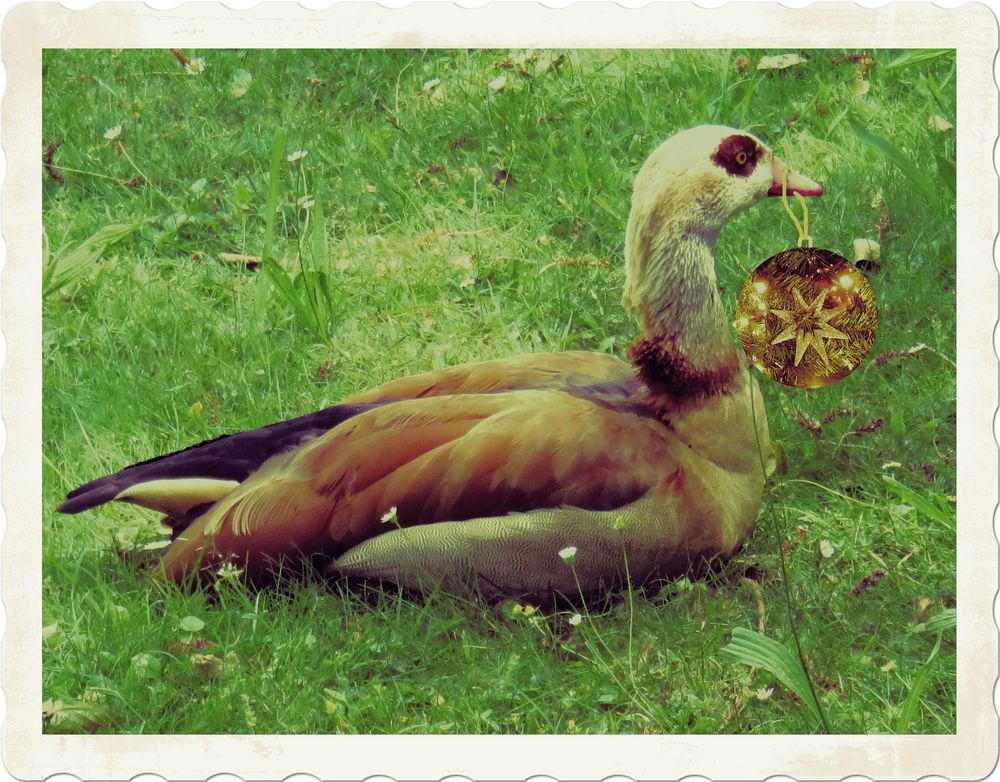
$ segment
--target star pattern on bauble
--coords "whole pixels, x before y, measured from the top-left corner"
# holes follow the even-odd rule
[[[775,345],[795,339],[794,366],[798,367],[806,351],[811,347],[818,354],[825,365],[830,366],[824,340],[849,340],[848,335],[832,326],[830,322],[844,313],[843,306],[824,311],[824,304],[829,290],[824,289],[808,304],[797,287],[793,291],[796,307],[788,310],[770,309],[769,313],[777,317],[780,322],[787,324],[772,340],[770,344]]]

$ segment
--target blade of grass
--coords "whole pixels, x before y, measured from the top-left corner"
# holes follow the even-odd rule
[[[308,252],[310,262],[307,270],[305,263],[305,257],[301,258],[303,288],[311,310],[311,322],[314,330],[327,341],[329,337],[330,296],[325,271],[328,258],[328,251],[324,211],[321,199],[317,193],[313,209],[313,221]]]
[[[50,244],[46,230],[43,228],[41,237],[42,241],[42,263],[43,273],[42,284],[43,298],[48,290],[50,290],[51,281],[57,268],[57,259],[51,251]]]
[[[957,610],[952,608],[941,611],[929,618],[926,622],[918,624],[911,629],[915,633],[942,633],[947,630],[952,630],[956,628],[957,624]]]
[[[939,176],[947,188],[953,201],[956,194],[956,184],[957,174],[955,161],[939,155],[936,159]]]
[[[899,169],[930,202],[935,203],[939,201],[938,194],[928,185],[915,165],[895,146],[887,140],[871,132],[854,118],[847,118],[853,131],[863,143],[880,153],[891,163]]]
[[[919,49],[906,51],[894,60],[883,67],[884,70],[892,70],[918,64],[929,62],[950,54],[955,50],[949,49]]]
[[[265,216],[265,231],[264,244],[262,252],[262,264],[266,264],[272,257],[273,243],[277,209],[277,203],[280,191],[280,171],[287,133],[287,129],[283,127],[277,129],[272,146],[269,173],[269,188]]]
[[[954,122],[955,117],[949,104],[944,97],[936,81],[930,73],[922,75],[923,80],[929,91],[937,104],[938,110],[942,112],[948,120]]]
[[[955,527],[955,518],[945,510],[940,508],[916,491],[908,487],[890,475],[882,475],[883,480],[897,497],[907,504],[912,506],[930,519],[951,529]]]
[[[779,642],[761,633],[744,628],[738,627],[733,629],[732,638],[729,644],[719,651],[740,663],[769,671],[784,685],[795,693],[810,710],[818,722],[822,723],[821,710],[802,666],[795,653]]]
[[[296,290],[293,280],[278,260],[274,258],[273,248],[278,199],[280,194],[280,178],[281,164],[284,154],[287,129],[283,127],[277,130],[272,145],[269,172],[269,187],[265,215],[265,231],[264,244],[261,255],[261,266],[265,273],[264,278],[270,281],[277,290],[281,299],[292,308],[296,316],[306,325],[315,325],[311,310],[301,299]]]
[[[43,275],[43,298],[77,280],[89,271],[111,246],[121,241],[140,227],[142,223],[138,222],[111,224],[103,227],[74,248],[49,255]]]
[[[915,676],[909,692],[901,705],[893,727],[895,733],[906,733],[919,707],[920,698],[927,686],[933,665],[941,646],[942,635],[938,634],[935,645],[928,658]]]
[[[949,609],[945,609],[936,614],[925,622],[925,629],[930,632],[943,632],[946,630],[957,628],[957,610],[953,608]]]

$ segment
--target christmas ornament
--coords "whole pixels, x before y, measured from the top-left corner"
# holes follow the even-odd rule
[[[739,341],[755,366],[771,378],[787,385],[810,388],[828,385],[848,375],[861,364],[873,346],[878,324],[877,306],[871,286],[864,274],[852,263],[832,251],[812,247],[812,238],[808,233],[808,209],[800,195],[804,218],[800,224],[788,204],[786,188],[783,184],[782,200],[799,233],[799,246],[774,255],[759,266],[749,277],[738,295],[735,325]]]

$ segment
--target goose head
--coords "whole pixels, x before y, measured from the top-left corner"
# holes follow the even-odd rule
[[[643,377],[650,384],[673,388],[677,394],[702,396],[728,388],[741,366],[717,289],[713,250],[718,233],[733,216],[770,196],[781,196],[783,181],[787,194],[822,195],[822,185],[790,169],[764,142],[748,132],[721,126],[699,126],[673,135],[651,154],[636,177],[625,242],[626,283],[622,303],[638,319],[644,333],[637,348],[643,357],[633,356],[643,376],[643,363],[653,363]]]
[[[712,241],[725,223],[735,215],[768,196],[781,196],[782,180],[786,178],[787,193],[813,196],[822,194],[823,186],[792,170],[762,141],[747,132],[721,126],[700,126],[677,133],[667,140],[651,154],[636,177],[630,219],[630,228],[638,229],[643,218],[658,218],[695,232]]]

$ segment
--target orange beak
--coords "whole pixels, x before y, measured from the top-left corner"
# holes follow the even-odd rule
[[[785,184],[785,192],[789,195],[797,193],[803,196],[820,196],[823,192],[823,186],[806,176],[791,169],[777,156],[772,157],[772,183],[768,193],[769,196],[782,196],[783,179]]]

